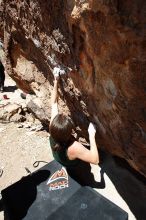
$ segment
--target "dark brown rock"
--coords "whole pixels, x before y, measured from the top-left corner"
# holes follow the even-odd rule
[[[146,85],[146,4],[145,0],[110,1],[102,0],[98,1],[94,0],[86,0],[82,1],[76,0],[61,0],[43,1],[39,0],[31,1],[13,1],[4,1],[4,15],[5,23],[4,42],[6,57],[6,62],[7,72],[17,83],[24,92],[35,94],[41,101],[40,107],[42,114],[32,102],[30,107],[34,112],[43,122],[48,123],[50,115],[50,94],[52,87],[53,78],[52,71],[54,66],[60,65],[67,70],[69,67],[73,69],[72,73],[62,77],[60,88],[61,108],[68,107],[65,111],[70,113],[74,121],[83,130],[82,135],[87,137],[87,128],[89,121],[93,121],[97,127],[97,141],[100,147],[105,149],[114,154],[124,158],[137,170],[146,177],[146,103],[145,99]]]

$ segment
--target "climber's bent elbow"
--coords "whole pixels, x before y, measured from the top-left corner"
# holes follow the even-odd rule
[[[90,162],[93,164],[98,165],[99,163],[99,158],[95,158]]]

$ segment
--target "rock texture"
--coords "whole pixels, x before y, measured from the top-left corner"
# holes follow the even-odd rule
[[[146,85],[146,4],[145,0],[129,0],[125,1],[117,0],[50,0],[44,1],[40,0],[30,1],[10,0],[1,1],[3,8],[0,19],[5,21],[1,27],[1,35],[4,39],[4,43],[6,59],[6,66],[8,74],[17,82],[18,86],[26,92],[33,94],[34,98],[29,101],[28,106],[43,123],[48,123],[50,116],[50,103],[49,103],[53,80],[52,70],[54,66],[60,66],[66,70],[72,67],[72,72],[62,77],[60,84],[60,105],[63,111],[70,113],[74,121],[82,131],[81,134],[87,137],[87,127],[90,120],[96,124],[97,128],[97,141],[100,147],[114,154],[124,158],[137,170],[142,174],[146,176],[146,103],[145,99]]]

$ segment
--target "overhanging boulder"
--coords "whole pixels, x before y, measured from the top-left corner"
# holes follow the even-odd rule
[[[105,149],[114,154],[124,158],[137,170],[142,174],[146,176],[146,103],[145,99],[146,77],[146,31],[145,27],[146,19],[145,13],[146,9],[146,3],[144,0],[138,1],[106,1],[86,0],[82,1],[76,0],[60,0],[44,1],[40,0],[32,1],[20,1],[12,0],[11,3],[8,1],[1,1],[4,5],[4,42],[6,57],[6,66],[8,74],[15,80],[21,89],[36,96],[37,99],[41,99],[41,108],[47,117],[46,124],[50,119],[50,97],[53,81],[52,69],[56,66],[60,66],[66,70],[71,68],[72,72],[62,77],[60,88],[60,105],[62,110],[71,114],[74,121],[82,130],[82,135],[87,137],[87,127],[90,120],[96,124],[97,128],[97,142],[100,147]]]

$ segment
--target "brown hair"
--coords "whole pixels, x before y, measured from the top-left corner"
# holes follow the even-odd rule
[[[67,147],[67,146],[72,138],[72,129],[74,129],[74,125],[70,117],[63,115],[65,114],[59,114],[55,116],[55,117],[50,125],[49,130],[50,134],[54,140],[55,140],[56,144],[53,148],[54,151],[56,151],[60,150],[65,147]]]

